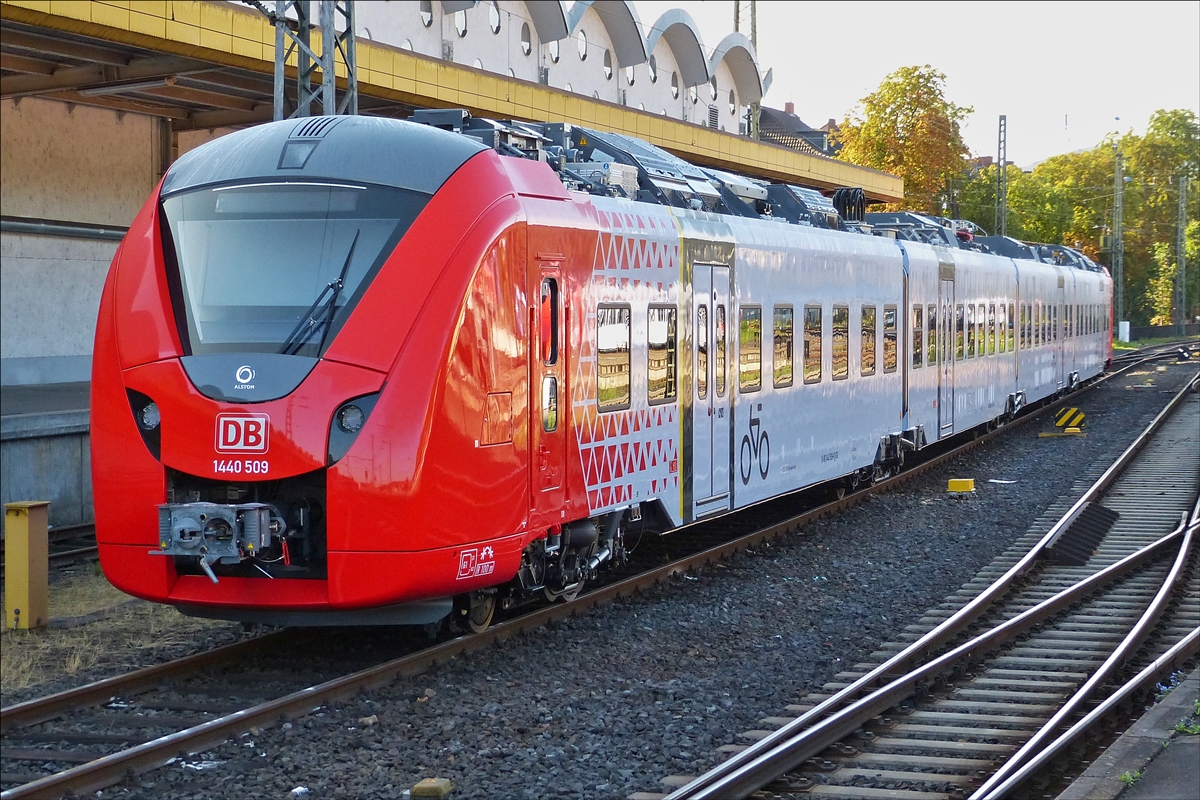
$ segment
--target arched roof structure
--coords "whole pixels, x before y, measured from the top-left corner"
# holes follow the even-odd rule
[[[698,26],[690,15],[682,9],[670,9],[657,19],[647,35],[645,49],[648,56],[653,54],[660,39],[665,40],[675,59],[684,86],[694,86],[707,82],[711,76]]]
[[[525,4],[529,17],[537,32],[539,41],[544,43],[563,39],[567,37],[570,29],[567,22],[567,15],[565,3],[560,0],[526,0]]]
[[[640,64],[648,60],[646,42],[641,30],[641,23],[631,2],[624,0],[576,0],[569,13],[567,20],[568,32],[573,34],[589,8],[595,9],[612,43],[618,63],[624,67]]]
[[[757,102],[762,98],[763,92],[762,80],[757,67],[757,56],[750,40],[743,34],[736,32],[727,35],[716,47],[709,61],[710,74],[715,74],[718,67],[723,61],[727,64],[734,81],[736,90],[741,103],[748,104]]]

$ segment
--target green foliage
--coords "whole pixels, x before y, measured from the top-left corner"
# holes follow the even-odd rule
[[[949,185],[966,174],[969,151],[962,139],[960,124],[974,109],[953,104],[945,98],[945,76],[929,65],[904,67],[886,76],[876,91],[861,100],[863,115],[845,119],[833,137],[842,147],[838,158],[901,176],[904,180],[906,203],[899,207],[939,214]]]
[[[1018,239],[1075,246],[1106,266],[1113,262],[1105,237],[1111,234],[1113,215],[1115,150],[1121,150],[1126,181],[1123,196],[1125,315],[1135,326],[1170,323],[1173,306],[1173,283],[1177,268],[1176,239],[1178,224],[1179,175],[1192,177],[1187,198],[1185,241],[1189,318],[1200,314],[1200,180],[1200,121],[1191,110],[1159,110],[1151,118],[1145,136],[1129,133],[1105,141],[1088,151],[1053,156],[1026,173],[1008,165],[1008,235]],[[960,215],[991,231],[994,226],[997,168],[991,166],[967,178],[958,193]]]
[[[1126,786],[1131,786],[1139,780],[1140,780],[1142,776],[1140,771],[1126,771],[1119,776],[1119,780]]]
[[[1200,735],[1200,722],[1183,719],[1175,727],[1175,731],[1188,735]]]

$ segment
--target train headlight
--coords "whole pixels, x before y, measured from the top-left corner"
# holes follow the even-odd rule
[[[158,428],[161,422],[161,416],[157,403],[151,402],[141,409],[137,416],[137,420],[140,427],[146,431],[152,431]]]
[[[365,415],[362,409],[353,403],[349,403],[341,407],[338,411],[336,416],[338,426],[346,433],[354,434],[360,431],[365,421]]]
[[[367,419],[371,414],[379,398],[379,393],[348,399],[339,406],[333,414],[329,424],[329,434],[327,456],[327,464],[332,465],[345,455],[363,428]]]

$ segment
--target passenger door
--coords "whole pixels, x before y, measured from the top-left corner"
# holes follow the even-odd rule
[[[543,263],[539,264],[531,296],[533,345],[530,349],[531,377],[531,505],[535,513],[557,513],[563,506],[565,498],[565,481],[567,418],[570,403],[565,378],[567,374],[567,328],[559,262]]]
[[[729,378],[730,345],[729,268],[722,265],[694,264],[692,272],[692,366],[692,475],[693,515],[697,518],[730,507],[730,402],[731,390]]]
[[[955,303],[953,264],[950,268],[950,279],[945,279],[947,265],[941,265],[943,279],[939,280],[939,301],[940,311],[937,324],[939,329],[937,351],[939,362],[937,366],[938,376],[938,402],[939,438],[950,435],[954,429],[954,405]]]

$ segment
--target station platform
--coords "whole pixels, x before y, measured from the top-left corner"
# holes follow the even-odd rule
[[[55,384],[4,386],[0,388],[0,416],[33,415],[71,411],[87,411],[89,404],[90,382],[85,382]]]
[[[1057,796],[1058,800],[1200,800],[1200,735],[1176,732],[1177,723],[1198,725],[1197,704],[1200,700],[1200,669],[1197,669],[1148,711],[1063,792]]]
[[[31,500],[51,500],[49,523],[54,527],[90,524],[93,518],[89,451],[90,441],[89,382],[55,384],[0,386],[0,502]]]

